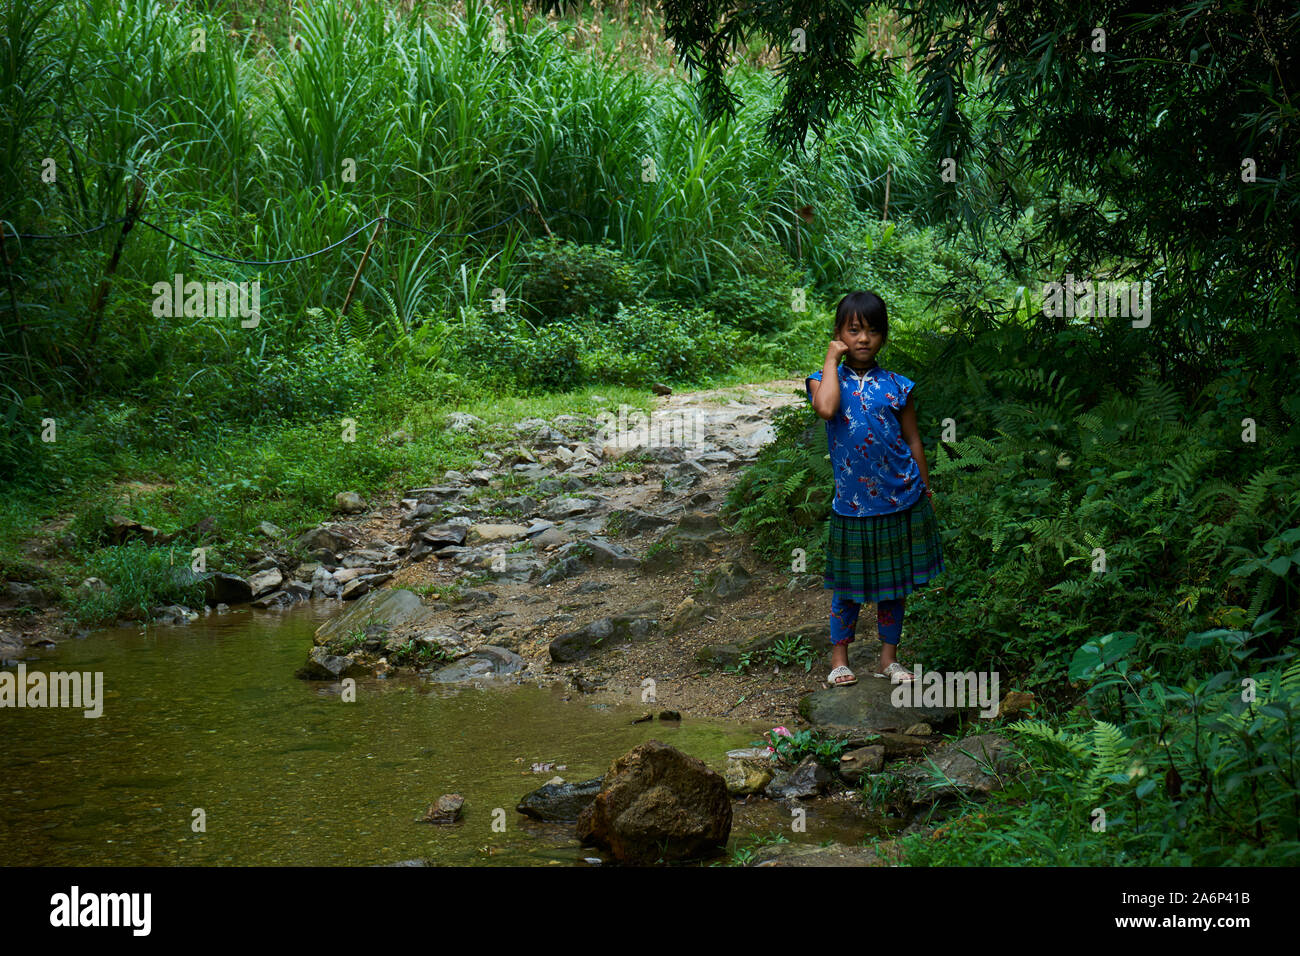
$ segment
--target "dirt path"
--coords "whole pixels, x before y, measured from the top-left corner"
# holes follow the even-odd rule
[[[489,644],[513,651],[528,661],[525,678],[544,683],[558,681],[595,702],[641,702],[646,679],[654,680],[654,700],[645,710],[673,709],[688,715],[799,725],[798,700],[823,684],[830,663],[819,654],[807,670],[802,663],[753,665],[743,673],[699,660],[700,649],[715,645],[732,645],[773,633],[825,630],[829,601],[818,579],[774,567],[751,550],[746,537],[722,530],[693,552],[668,558],[659,569],[596,567],[548,585],[511,579],[513,568],[476,588],[496,598],[476,606],[450,605],[433,620],[461,634],[473,647]],[[564,552],[565,541],[593,538],[610,542],[642,560],[685,519],[710,524],[742,469],[774,435],[770,418],[780,407],[800,401],[796,380],[671,395],[657,400],[654,414],[671,423],[698,414],[703,431],[690,446],[647,449],[657,460],[623,473],[621,482],[607,487],[592,480],[600,468],[577,465],[559,472],[559,462],[589,452],[604,463],[624,451],[595,441],[525,442],[485,447],[485,454],[501,456],[498,472],[524,449],[555,479],[578,478],[583,484],[508,518],[484,517],[481,496],[472,505],[455,506],[440,498],[444,518],[460,510],[476,526],[495,521],[554,521],[554,529],[533,536],[521,562],[532,556],[545,568]],[[552,661],[550,642],[598,620],[654,603],[660,605],[654,636],[596,652],[574,663]],[[441,551],[399,569],[384,586],[409,588],[418,592],[462,579],[475,556],[472,549]],[[416,498],[384,506],[363,525],[364,535],[375,541],[398,542],[408,533],[400,526]],[[738,595],[720,598],[708,593],[710,575],[737,562],[753,577]],[[663,527],[619,534],[619,513],[631,509],[650,516]],[[570,498],[595,503],[570,518],[556,518],[555,501]],[[698,605],[696,621],[675,630],[671,621],[687,599]],[[864,675],[876,641],[855,644],[853,662]],[[550,426],[569,430],[576,422],[555,420]],[[867,612],[861,633],[875,633]]]

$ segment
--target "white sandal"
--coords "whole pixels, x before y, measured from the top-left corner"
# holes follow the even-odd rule
[[[915,675],[896,661],[887,666],[883,672],[876,672],[874,676],[882,678],[890,678],[893,683],[907,682],[911,682],[915,680]]]
[[[831,686],[848,686],[857,683],[857,678],[849,668],[843,664],[834,668],[828,676],[827,681]],[[846,675],[851,679],[845,680],[838,680],[838,678]]]

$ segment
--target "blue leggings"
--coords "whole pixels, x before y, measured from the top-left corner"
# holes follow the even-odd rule
[[[857,621],[862,605],[848,598],[842,598],[839,592],[833,592],[830,616],[831,644],[847,644],[854,640]],[[877,602],[878,633],[881,641],[886,644],[897,645],[901,635],[904,612],[904,598]]]

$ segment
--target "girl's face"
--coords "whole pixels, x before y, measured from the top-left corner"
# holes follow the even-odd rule
[[[871,328],[859,317],[853,315],[840,330],[839,339],[847,345],[849,350],[845,356],[855,364],[869,364],[884,345],[884,339],[879,332]]]

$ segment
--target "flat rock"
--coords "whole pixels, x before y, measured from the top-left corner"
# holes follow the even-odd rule
[[[762,792],[773,778],[775,771],[771,752],[765,747],[752,747],[728,751],[726,755],[727,760],[723,776],[730,794],[736,796]]]
[[[611,617],[600,618],[580,629],[561,635],[551,642],[549,650],[552,661],[559,663],[576,661],[586,658],[593,652],[646,637],[656,628],[658,615],[662,610],[661,602],[649,602]]]
[[[750,866],[773,867],[880,867],[892,865],[889,859],[883,858],[875,848],[834,844],[825,847],[813,844],[786,843],[761,847],[755,850]]]
[[[832,774],[812,755],[807,755],[793,769],[776,773],[766,788],[766,794],[775,799],[806,798],[815,796],[826,791],[833,780]]]
[[[289,607],[310,596],[310,589],[306,587],[304,595],[301,585],[294,583],[287,587],[271,592],[260,597],[251,602],[251,606],[261,609],[281,609]]]
[[[891,681],[868,676],[860,676],[857,685],[829,688],[815,692],[801,700],[799,707],[801,716],[811,724],[824,730],[839,731],[884,730],[898,731],[923,721],[933,726],[942,726],[956,721],[963,711],[973,717],[977,712],[975,708],[937,707],[915,706],[910,703],[900,706],[895,704],[895,689],[900,686]]]
[[[546,518],[561,520],[587,514],[599,507],[600,503],[593,499],[570,497],[560,497],[551,502],[543,512]]]
[[[568,543],[572,540],[568,533],[556,527],[549,527],[532,536],[531,539],[535,548],[543,549],[561,546]]]
[[[249,585],[254,598],[258,598],[279,588],[283,581],[283,576],[278,568],[273,567],[267,570],[261,571],[249,577]]]
[[[465,524],[431,524],[416,536],[435,551],[465,544]]]
[[[1002,787],[1003,780],[1015,770],[1015,761],[1010,742],[996,734],[984,734],[964,738],[947,745],[929,756],[926,760],[902,769],[897,775],[907,787],[909,796],[914,804],[930,804],[952,798],[979,799]],[[934,785],[936,780],[943,780],[938,786]]]
[[[504,676],[520,671],[526,666],[526,662],[518,655],[504,648],[492,645],[482,645],[457,662],[443,667],[428,676],[432,680],[441,683],[451,683]]]
[[[359,628],[364,629],[375,626],[382,630],[416,622],[435,610],[428,608],[414,592],[403,588],[394,588],[373,592],[350,606],[347,610],[320,625],[315,633],[315,644],[320,645],[345,637]]]
[[[369,673],[368,669],[357,661],[353,655],[331,655],[322,647],[313,647],[309,653],[307,663],[295,673],[298,678],[308,680],[337,680],[349,676],[361,676]]]
[[[527,534],[528,528],[522,525],[514,524],[476,524],[469,528],[466,539],[468,544],[475,544],[518,539]]]
[[[582,811],[592,803],[602,786],[603,778],[599,777],[577,783],[549,783],[524,795],[516,808],[518,812],[536,820],[547,822],[575,822]]]

